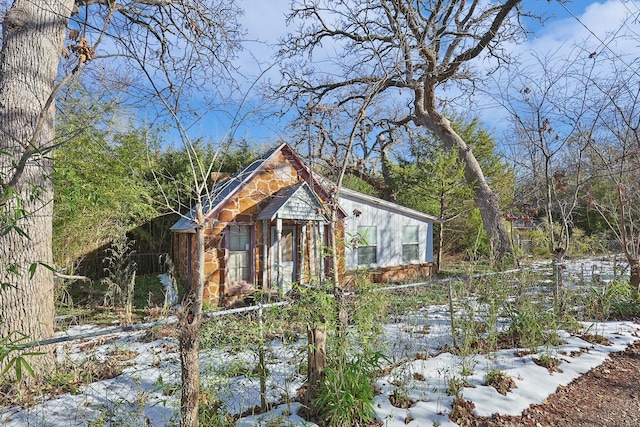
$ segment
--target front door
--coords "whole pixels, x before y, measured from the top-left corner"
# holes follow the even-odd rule
[[[282,293],[287,293],[291,288],[293,283],[296,279],[296,263],[297,259],[296,248],[296,228],[293,226],[282,226],[282,232],[278,247],[277,227],[271,227],[271,241],[272,243],[270,252],[271,262],[271,281],[279,286]]]

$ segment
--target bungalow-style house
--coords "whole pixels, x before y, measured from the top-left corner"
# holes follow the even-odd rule
[[[329,240],[331,214],[329,208],[335,189],[311,170],[287,144],[282,144],[230,178],[217,183],[204,202],[205,229],[205,299],[215,304],[225,304],[240,294],[258,288],[286,293],[294,283],[323,282],[330,274],[333,265],[325,250]],[[433,262],[433,223],[440,221],[433,216],[342,187],[339,194],[335,229],[339,260],[338,271],[341,279],[357,270],[366,270],[374,281],[382,282],[413,279],[430,275]],[[196,266],[194,210],[171,226],[173,259],[181,278],[189,284],[193,279]]]

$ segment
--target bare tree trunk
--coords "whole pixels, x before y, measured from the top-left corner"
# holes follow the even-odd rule
[[[564,271],[565,267],[564,262],[564,258],[566,251],[562,248],[556,248],[555,253],[555,257],[553,263],[554,267],[555,279],[554,300],[556,313],[560,314],[564,313],[564,275]]]
[[[348,328],[348,313],[346,307],[346,302],[344,296],[344,291],[340,282],[339,265],[339,259],[337,249],[338,242],[336,238],[336,225],[338,220],[337,215],[338,210],[337,206],[337,202],[341,180],[337,188],[335,196],[336,200],[332,201],[332,207],[329,242],[331,250],[332,262],[332,274],[334,295],[336,299],[339,321],[337,326],[339,335]]]
[[[630,273],[630,284],[636,291],[637,295],[640,294],[640,260],[636,258],[632,259],[629,259]]]
[[[0,279],[2,285],[0,292],[0,337],[7,337],[12,333],[25,334],[31,341],[50,337],[53,333],[54,299],[53,272],[36,263],[50,265],[52,261],[52,213],[53,189],[51,180],[52,162],[46,151],[54,144],[54,106],[52,100],[63,42],[74,0],[15,0],[5,16],[2,26],[2,50],[0,54]],[[53,363],[53,356],[48,353],[29,361],[33,368],[41,372]]]
[[[182,382],[181,407],[181,427],[198,427],[198,422],[199,381],[199,360],[198,356],[199,342],[198,328],[195,324],[188,321],[190,316],[186,316],[181,320],[180,341],[180,350]]]
[[[455,318],[453,288],[453,281],[449,279],[448,284],[448,297],[450,321],[451,332],[452,342],[453,348],[458,349],[457,336],[457,332],[455,326]]]
[[[436,273],[440,272],[441,270],[443,259],[442,261],[443,256],[444,234],[444,222],[439,223],[438,240],[438,247],[436,257],[437,255],[435,270],[436,268]]]
[[[180,353],[182,373],[181,418],[180,427],[198,427],[198,408],[200,391],[199,358],[199,346],[200,340],[199,331],[202,315],[204,280],[205,245],[202,208],[200,203],[197,208],[196,243],[196,249],[198,258],[196,272],[197,277],[195,288],[191,290],[185,301],[185,305],[180,324]]]
[[[438,247],[436,255],[436,273],[441,271],[442,259],[443,255],[444,235],[444,229],[445,221],[444,223],[445,205],[445,199],[446,197],[445,192],[441,187],[440,191],[439,202],[439,216],[442,221],[439,225],[438,236]]]
[[[618,226],[620,238],[620,242],[622,246],[624,254],[629,264],[630,270],[630,285],[640,292],[640,258],[638,258],[638,248],[640,244],[633,232],[637,229],[632,220],[630,225],[627,221],[627,216],[629,213],[626,200],[627,198],[624,190],[624,186],[617,184],[617,194]]]
[[[465,180],[475,188],[474,202],[480,212],[492,252],[496,259],[500,260],[506,255],[511,253],[511,245],[509,236],[498,201],[498,197],[492,190],[487,182],[480,166],[471,149],[452,127],[450,121],[431,108],[428,113],[418,116],[417,122],[434,133],[449,150],[457,150],[460,158],[465,166]]]

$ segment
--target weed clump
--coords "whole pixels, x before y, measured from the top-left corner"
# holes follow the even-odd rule
[[[561,373],[563,371],[559,367],[561,360],[555,357],[551,356],[547,354],[542,354],[540,357],[531,359],[539,366],[545,367],[550,373],[557,372]]]
[[[485,385],[494,387],[500,394],[504,395],[508,392],[517,387],[514,380],[510,376],[503,372],[499,370],[490,370],[485,377]]]

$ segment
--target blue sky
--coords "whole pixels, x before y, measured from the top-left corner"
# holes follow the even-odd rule
[[[532,21],[527,22],[534,34],[527,43],[513,46],[513,50],[518,51],[524,63],[536,54],[541,55],[552,51],[558,57],[569,55],[576,44],[588,43],[596,50],[604,48],[600,42],[609,40],[611,34],[620,30],[620,21],[630,13],[640,16],[640,0],[573,0],[563,5],[557,0],[525,0],[523,4],[524,8],[549,17],[542,26]],[[248,33],[245,49],[239,59],[240,68],[245,75],[255,76],[267,70],[263,77],[278,78],[278,68],[268,69],[272,62],[273,44],[287,32],[293,30],[286,27],[285,18],[291,0],[240,0],[240,5],[246,11],[241,20]],[[284,127],[276,121],[259,119],[250,115],[234,132],[235,138],[245,138],[255,144],[272,143],[279,138],[285,138]],[[219,141],[228,135],[229,128],[227,120],[209,115],[193,129],[193,137],[202,137],[207,140]],[[507,112],[480,100],[480,115],[486,126],[496,134],[505,131],[503,126]],[[618,50],[618,54],[640,57],[640,42],[609,44],[609,48]],[[635,19],[634,28],[629,29],[639,36],[634,40],[640,39],[640,21]],[[245,111],[251,111],[250,103]],[[254,102],[261,102],[255,97]]]

